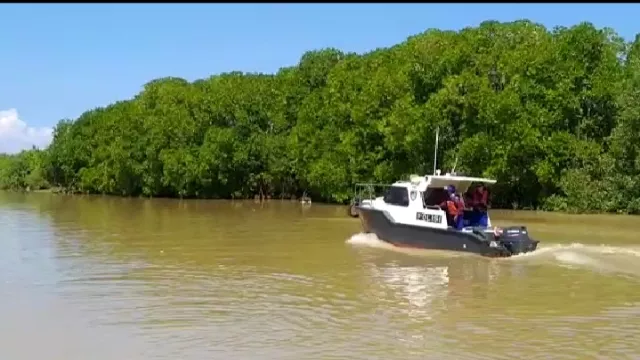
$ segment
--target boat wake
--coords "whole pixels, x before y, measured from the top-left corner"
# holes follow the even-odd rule
[[[392,249],[396,247],[383,241],[378,238],[375,234],[369,233],[357,233],[346,240],[346,243],[357,246],[363,246],[377,248],[381,248]]]
[[[542,245],[534,252],[519,254],[508,259],[530,258],[552,255],[567,254],[570,252],[579,253],[586,253],[606,255],[621,255],[635,257],[640,257],[640,247],[626,247],[606,245],[588,245],[580,243],[574,243],[570,244],[552,244],[546,246]]]
[[[472,256],[476,256],[478,255],[460,252],[420,249],[404,247],[398,247],[381,240],[373,233],[357,233],[346,240],[346,243],[353,246],[383,249],[405,254],[416,256],[427,256],[450,257]]]
[[[520,254],[507,258],[494,258],[486,260],[502,262],[506,261],[545,265],[556,265],[571,269],[586,269],[597,272],[623,274],[640,278],[640,246],[634,246],[590,245],[578,243],[570,244],[556,244],[542,245],[534,252]],[[432,255],[436,253],[441,254],[445,252],[439,251],[400,248],[396,247],[377,238],[375,234],[358,233],[347,239],[347,243],[354,246],[385,249],[412,255]],[[451,253],[451,257],[462,256],[456,253]]]
[[[510,261],[540,263],[554,263],[567,268],[578,268],[607,273],[619,273],[633,276],[634,277],[640,277],[640,247],[636,246],[622,247],[624,246],[598,245],[590,245],[578,243],[570,244],[553,244],[541,247],[536,251],[529,253],[521,254],[508,258],[502,260]]]

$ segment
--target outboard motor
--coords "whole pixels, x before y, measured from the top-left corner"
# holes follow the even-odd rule
[[[527,228],[523,226],[515,226],[511,227],[502,228],[502,233],[495,239],[502,243],[513,255],[524,253],[536,250],[539,241],[531,240],[528,234]]]

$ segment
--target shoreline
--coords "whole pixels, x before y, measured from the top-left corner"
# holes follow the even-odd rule
[[[300,198],[285,198],[273,197],[260,199],[256,198],[218,198],[166,197],[126,196],[110,194],[100,194],[76,192],[68,192],[61,188],[54,187],[45,189],[33,190],[22,190],[0,189],[0,192],[31,194],[48,194],[68,196],[93,197],[100,197],[124,199],[157,199],[177,201],[213,201],[252,202],[257,204],[279,202],[285,202],[296,203],[306,207],[313,205],[332,206],[349,208],[350,204],[320,201],[303,202]],[[520,208],[519,209],[494,207],[489,210],[508,212],[518,212],[540,214],[553,214],[573,216],[586,216],[584,215],[600,216],[604,215],[611,216],[637,216],[636,214],[621,212],[596,212],[598,211],[588,212],[552,211],[540,209]]]

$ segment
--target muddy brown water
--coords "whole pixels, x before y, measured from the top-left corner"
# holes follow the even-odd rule
[[[477,256],[392,249],[372,236],[361,234],[359,220],[347,217],[345,207],[275,201],[260,205],[253,202],[197,201],[5,193],[0,194],[0,359],[16,360],[127,359],[386,359],[640,359],[640,218],[624,216],[576,216],[527,212],[492,211],[492,221],[500,225],[524,223],[542,243],[538,252],[506,259],[488,259]]]

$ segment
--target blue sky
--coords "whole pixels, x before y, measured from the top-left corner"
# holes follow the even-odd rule
[[[158,77],[177,76],[192,80],[231,70],[273,72],[284,66],[295,65],[304,51],[326,47],[336,47],[343,50],[361,52],[392,45],[428,28],[457,29],[476,25],[485,20],[509,21],[526,18],[551,27],[558,25],[570,26],[582,21],[589,21],[600,27],[611,27],[629,41],[640,31],[640,4],[611,5],[513,4],[468,5],[464,4],[297,4],[293,5],[213,4],[148,5],[134,4],[53,5],[33,4],[16,5],[2,4],[0,10],[3,25],[0,34],[0,151],[12,151],[35,144],[47,144],[51,128],[62,118],[76,118],[85,110],[134,96],[144,83]]]

